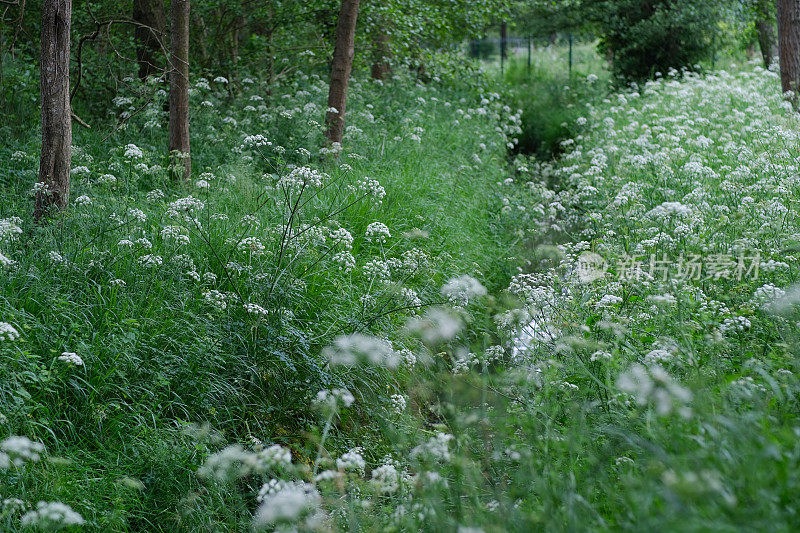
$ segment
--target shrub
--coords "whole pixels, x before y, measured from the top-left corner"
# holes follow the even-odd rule
[[[592,8],[601,36],[599,49],[612,59],[613,73],[626,79],[641,80],[652,76],[657,72],[666,72],[671,68],[678,70],[684,67],[690,67],[712,54],[718,28],[708,21],[720,20],[722,2],[718,0],[659,0],[644,2],[637,0],[607,1],[596,2]]]

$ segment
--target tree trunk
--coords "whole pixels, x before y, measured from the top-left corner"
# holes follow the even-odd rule
[[[500,28],[500,41],[501,59],[507,59],[508,56],[507,51],[507,23],[502,21]]]
[[[758,35],[758,40],[765,67],[766,68],[770,67],[777,53],[777,45],[773,25],[771,20],[762,17],[756,24]]]
[[[65,209],[68,204],[69,198],[72,132],[71,127],[71,111],[69,97],[69,72],[71,19],[72,5],[71,0],[44,0],[42,7],[40,77],[41,116],[42,126],[42,144],[38,182],[35,202],[34,219],[39,220],[53,208]]]
[[[172,157],[173,176],[177,179],[187,181],[190,175],[191,167],[189,136],[189,97],[188,93],[189,79],[188,49],[189,43],[189,19],[190,5],[189,0],[172,0],[171,13],[170,91],[169,96],[169,150]]]
[[[375,49],[373,63],[371,69],[371,75],[373,79],[379,80],[383,80],[386,75],[391,69],[388,59],[390,58],[391,52],[389,45],[389,37],[385,32],[381,32],[375,36],[374,43]]]
[[[782,91],[787,92],[797,92],[800,85],[800,0],[776,0],[779,41],[779,57]]]
[[[134,0],[132,18],[137,24],[134,31],[134,37],[136,44],[136,55],[139,68],[138,77],[143,80],[159,71],[159,62],[157,59],[162,49],[166,25],[166,14],[163,0]]]
[[[354,57],[354,40],[359,4],[359,0],[342,0],[336,31],[336,38],[331,71],[328,104],[329,109],[334,108],[336,112],[330,110],[326,113],[327,137],[330,142],[342,143],[345,124],[346,102],[347,91]]]
[[[236,75],[236,68],[238,65],[240,44],[243,40],[244,31],[247,23],[245,17],[241,15],[236,15],[231,33],[231,56],[233,68],[233,75]],[[231,85],[233,81],[231,78]]]

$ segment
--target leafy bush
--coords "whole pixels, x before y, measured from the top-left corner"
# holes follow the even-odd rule
[[[671,69],[691,68],[701,60],[709,58],[714,51],[715,37],[723,3],[719,0],[659,0],[644,2],[636,0],[589,2],[589,8],[597,24],[600,37],[600,51],[611,58],[614,74],[626,79],[639,80],[651,77],[658,72],[665,74]]]

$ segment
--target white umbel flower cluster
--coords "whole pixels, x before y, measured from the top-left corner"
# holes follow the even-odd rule
[[[400,362],[400,356],[393,348],[389,341],[375,337],[357,333],[349,335],[345,335],[335,338],[333,344],[323,349],[323,354],[330,361],[331,365],[354,366],[358,364],[370,364],[390,368],[396,368]]]
[[[373,222],[368,225],[365,232],[366,239],[372,242],[385,243],[387,239],[391,237],[389,229],[386,225],[380,222]]]
[[[58,358],[58,360],[62,361],[70,365],[79,366],[84,366],[84,362],[80,356],[73,352],[63,352]]]
[[[283,188],[291,192],[299,192],[307,188],[317,188],[321,187],[328,176],[320,171],[307,167],[299,167],[294,169],[287,175],[280,178],[277,184],[277,188]]]
[[[20,468],[29,462],[38,462],[41,458],[41,454],[45,452],[44,444],[32,440],[24,436],[9,436],[0,443],[0,469],[8,468],[11,465]]]
[[[366,463],[362,454],[363,448],[357,447],[350,450],[338,458],[336,462],[337,468],[342,471],[353,471],[363,475],[365,469]]]
[[[441,294],[446,297],[452,302],[462,305],[467,305],[471,299],[479,298],[487,294],[486,288],[476,279],[467,275],[451,278],[441,289]]]
[[[253,526],[256,531],[274,528],[281,526],[301,525],[300,521],[311,518],[318,511],[322,501],[321,496],[314,486],[308,483],[294,482],[296,483],[286,483],[275,492],[265,494],[261,504],[254,515]],[[304,530],[305,526],[298,528]]]
[[[25,527],[32,527],[41,530],[55,530],[84,524],[85,521],[80,514],[75,511],[68,505],[61,502],[51,501],[52,502],[39,501],[35,510],[30,511],[21,517],[21,525]]]
[[[16,328],[10,324],[6,322],[0,322],[0,341],[13,341],[18,339],[20,335]]]

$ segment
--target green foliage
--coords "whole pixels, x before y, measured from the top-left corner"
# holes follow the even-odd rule
[[[507,94],[512,104],[522,109],[522,131],[519,136],[519,142],[512,152],[524,154],[547,162],[556,158],[562,153],[562,142],[579,134],[580,129],[576,121],[584,112],[586,103],[596,102],[607,93],[609,76],[604,64],[596,54],[594,43],[576,43],[573,48],[574,71],[570,79],[568,67],[568,48],[564,44],[535,49],[530,71],[523,56],[511,61],[505,75],[505,80],[509,87]]]
[[[627,79],[640,80],[651,77],[658,72],[665,73],[671,69],[693,68],[696,63],[711,57],[718,44],[715,40],[719,31],[718,24],[722,17],[722,8],[725,2],[718,0],[659,0],[648,2],[633,0],[605,0],[597,2],[591,2],[588,7],[597,23],[600,36],[600,51],[611,58],[614,74]]]
[[[513,3],[512,14],[515,29],[518,34],[541,38],[548,38],[557,33],[570,33],[581,34],[590,33],[592,29],[592,20],[587,16],[586,3],[582,0],[519,0]]]
[[[194,80],[191,97],[194,180],[182,186],[169,182],[164,153],[164,84],[155,78],[142,85],[130,77],[113,102],[113,116],[105,131],[75,129],[72,204],[67,213],[43,227],[31,224],[29,191],[36,177],[37,130],[16,132],[5,123],[0,202],[3,256],[15,263],[0,266],[0,316],[20,332],[21,339],[0,343],[0,437],[23,435],[44,442],[53,462],[34,465],[23,474],[0,472],[2,496],[69,502],[95,530],[231,527],[248,522],[254,481],[240,492],[200,487],[192,474],[212,451],[183,434],[187,423],[210,424],[230,441],[260,440],[287,445],[302,463],[317,453],[310,436],[320,420],[311,403],[319,390],[348,386],[360,400],[351,415],[341,417],[329,446],[334,451],[356,438],[376,442],[373,453],[386,449],[378,428],[390,405],[386,394],[403,391],[410,370],[332,369],[319,351],[338,334],[363,331],[392,338],[398,349],[414,341],[398,335],[405,318],[442,299],[438,288],[451,277],[470,271],[493,289],[505,286],[519,262],[510,251],[514,237],[499,217],[507,135],[516,125],[474,72],[469,85],[435,80],[457,78],[462,64],[430,60],[431,83],[420,85],[408,73],[382,83],[352,82],[345,147],[339,155],[321,150],[326,84],[317,75],[289,75],[279,84],[245,78],[239,87],[222,78]],[[298,166],[322,173],[321,187],[296,188],[290,178]],[[25,234],[18,237],[3,225],[12,216],[22,217]],[[392,235],[376,240],[369,225],[384,223]],[[78,367],[58,358],[64,352],[79,354],[84,364]],[[353,237],[351,248],[337,238],[341,229]],[[20,512],[0,518],[18,525]],[[440,146],[449,146],[449,156],[441,157]]]

